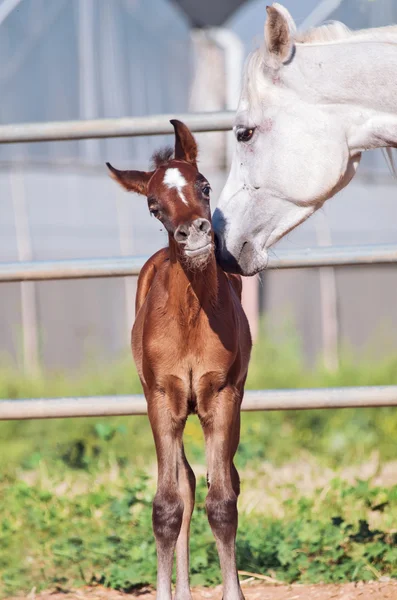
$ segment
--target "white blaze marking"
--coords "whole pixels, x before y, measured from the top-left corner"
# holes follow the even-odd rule
[[[189,205],[184,195],[183,190],[187,183],[185,179],[181,173],[178,168],[170,168],[166,170],[164,178],[164,182],[167,187],[177,189],[179,195],[182,201],[187,205]]]

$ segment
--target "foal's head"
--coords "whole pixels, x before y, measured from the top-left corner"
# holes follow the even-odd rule
[[[213,254],[214,247],[210,208],[210,186],[207,180],[198,170],[196,161],[197,157],[197,144],[189,129],[179,120],[171,120],[175,133],[175,147],[174,154],[170,148],[157,153],[153,156],[154,170],[147,172],[130,170],[126,171],[117,170],[108,163],[107,165],[113,178],[126,189],[147,196],[149,212],[161,222],[168,232],[171,243],[175,242],[179,258],[191,269],[203,268]]]

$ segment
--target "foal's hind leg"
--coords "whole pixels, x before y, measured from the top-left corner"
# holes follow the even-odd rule
[[[153,528],[156,540],[158,569],[157,576],[157,600],[172,600],[171,583],[173,560],[176,543],[181,530],[184,510],[184,502],[178,484],[178,458],[181,452],[182,439],[184,420],[173,418],[164,397],[148,401],[148,413],[155,441],[158,465],[158,479],[157,490],[153,504]]]
[[[239,433],[239,424],[240,398],[232,388],[225,388],[213,401],[213,407],[210,414],[201,416],[206,441],[209,490],[206,502],[207,514],[217,545],[221,568],[224,587],[223,600],[244,600],[237,574],[235,542],[238,522],[237,501],[239,490],[238,474],[233,464],[233,458],[237,448]]]
[[[183,517],[182,524],[177,543],[176,552],[177,574],[175,600],[192,600],[189,583],[189,534],[191,518],[194,506],[195,490],[195,476],[185,456],[183,444],[178,457],[178,488],[184,504]]]
[[[231,447],[232,460],[231,467],[231,473],[232,485],[234,490],[237,497],[239,497],[240,493],[240,479],[239,474],[234,464],[234,457],[237,451],[239,445],[240,439],[241,416],[240,409],[235,416]]]

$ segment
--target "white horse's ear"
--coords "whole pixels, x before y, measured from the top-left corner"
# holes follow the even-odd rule
[[[275,2],[272,6],[267,6],[267,19],[265,25],[265,45],[267,53],[267,61],[269,65],[274,68],[278,68],[292,57],[294,49],[294,38],[296,31],[296,26],[292,17],[286,8]]]

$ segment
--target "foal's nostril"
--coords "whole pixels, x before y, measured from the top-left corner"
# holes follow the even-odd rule
[[[176,230],[174,234],[174,236],[175,240],[179,243],[181,243],[185,242],[188,237],[189,231],[189,229],[188,225],[183,224],[185,225],[180,225]]]
[[[197,218],[192,222],[183,224],[178,226],[174,234],[174,239],[179,243],[187,243],[188,238],[202,239],[202,234],[207,235],[211,232],[211,223],[207,219],[201,218]]]
[[[196,230],[201,232],[204,233],[209,233],[211,229],[211,225],[209,221],[207,219],[203,218],[199,218],[195,220],[192,224]]]

